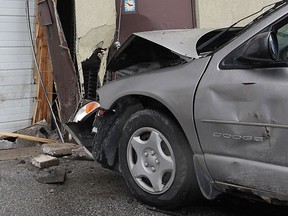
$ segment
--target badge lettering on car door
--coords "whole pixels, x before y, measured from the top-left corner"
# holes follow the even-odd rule
[[[249,141],[262,142],[264,141],[264,137],[260,137],[248,136],[244,136],[232,134],[225,133],[213,132],[213,137],[220,138],[228,139],[237,140]]]

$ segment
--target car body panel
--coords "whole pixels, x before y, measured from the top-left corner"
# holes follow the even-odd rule
[[[131,65],[127,65],[127,59],[135,58],[135,52],[145,53],[150,56],[152,55],[151,51],[143,50],[147,47],[143,47],[143,43],[146,42],[148,47],[151,43],[155,46],[155,50],[157,47],[161,47],[187,61],[191,61],[193,59],[197,59],[201,56],[197,53],[196,45],[200,38],[207,34],[217,30],[209,29],[180,29],[176,30],[167,30],[135,33],[124,43],[111,59],[107,67],[110,70],[117,70],[122,69]],[[149,59],[148,55],[145,59]]]
[[[267,194],[275,199],[284,200],[288,200],[288,187],[285,181],[287,174],[288,161],[287,159],[288,149],[286,144],[287,140],[288,118],[288,97],[286,93],[288,89],[288,66],[262,68],[232,69],[219,69],[220,62],[230,53],[255,35],[263,31],[267,31],[269,26],[277,21],[281,20],[287,13],[287,5],[278,11],[264,19],[255,26],[249,29],[239,37],[213,55],[213,57],[201,81],[196,95],[195,106],[195,116],[196,126],[202,148],[205,154],[205,160],[212,176],[214,180],[225,186],[225,190],[231,188],[232,185],[248,189],[265,199],[267,198]]]
[[[134,55],[126,51],[134,43],[141,44],[141,40],[148,41],[158,50],[165,52],[165,58],[171,52],[187,62],[160,69],[149,69],[106,84],[97,91],[100,99],[101,109],[113,111],[117,104],[127,97],[145,97],[154,99],[168,109],[179,123],[189,142],[193,152],[194,166],[199,184],[203,195],[209,199],[215,198],[219,193],[234,190],[238,191],[251,192],[270,202],[274,199],[288,201],[288,187],[285,180],[288,170],[288,149],[286,145],[288,124],[288,83],[288,66],[272,66],[259,68],[247,67],[221,68],[221,62],[235,51],[241,52],[241,46],[247,44],[256,34],[272,31],[275,24],[287,16],[288,7],[285,2],[285,6],[248,26],[241,33],[224,45],[202,56],[197,53],[197,44],[201,38],[212,30],[202,30],[160,31],[134,34],[120,49],[112,59],[108,67],[113,70],[131,70],[130,65],[125,63],[125,54]],[[135,62],[133,58],[134,66],[138,67],[144,61]],[[138,52],[144,51],[135,46],[132,51]],[[158,58],[151,58],[152,63],[157,62]],[[152,54],[148,51],[145,55]],[[111,146],[117,148],[117,144]]]
[[[120,99],[126,96],[130,96],[137,95],[150,97],[158,101],[168,108],[174,115],[179,122],[185,133],[190,143],[193,143],[192,151],[201,152],[201,150],[197,144],[197,138],[195,132],[194,123],[191,114],[193,111],[193,98],[199,80],[209,61],[210,57],[200,59],[194,60],[186,64],[174,67],[139,74],[115,81],[107,84],[97,91],[99,95],[101,107],[105,109],[112,109],[114,104]],[[181,82],[181,86],[177,85]]]
[[[147,32],[135,33],[136,36],[141,37],[145,39],[160,45],[167,48],[173,52],[180,55],[184,57],[193,58],[198,58],[200,57],[198,53],[197,52],[196,47],[197,43],[202,36],[214,30],[212,29],[183,29],[179,30],[175,30],[157,31]]]

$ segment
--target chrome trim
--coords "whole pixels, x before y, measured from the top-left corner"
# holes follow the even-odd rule
[[[251,126],[262,127],[279,128],[288,129],[288,124],[286,125],[278,124],[262,123],[243,122],[229,121],[213,120],[204,120],[206,119],[200,121],[204,123],[222,124],[238,125],[245,126]]]

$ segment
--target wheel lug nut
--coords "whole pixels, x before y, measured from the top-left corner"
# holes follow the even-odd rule
[[[144,164],[145,167],[148,167],[148,163],[146,161]]]
[[[152,171],[155,172],[156,171],[155,167],[151,167]]]
[[[155,160],[156,164],[159,164],[161,162],[157,159]]]
[[[154,150],[152,150],[151,153],[152,156],[156,155],[155,154]]]
[[[144,156],[147,157],[148,157],[148,152],[144,152]]]

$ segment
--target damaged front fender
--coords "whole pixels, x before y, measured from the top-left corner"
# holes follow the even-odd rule
[[[117,165],[118,159],[117,155],[118,149],[118,144],[122,134],[122,130],[126,122],[131,115],[135,112],[143,108],[141,104],[137,103],[125,102],[117,105],[113,111],[109,110],[102,115],[97,115],[95,119],[94,126],[94,131],[96,132],[94,137],[92,147],[93,145],[92,151],[94,159],[99,162],[105,167],[112,169],[117,168],[116,163]]]

